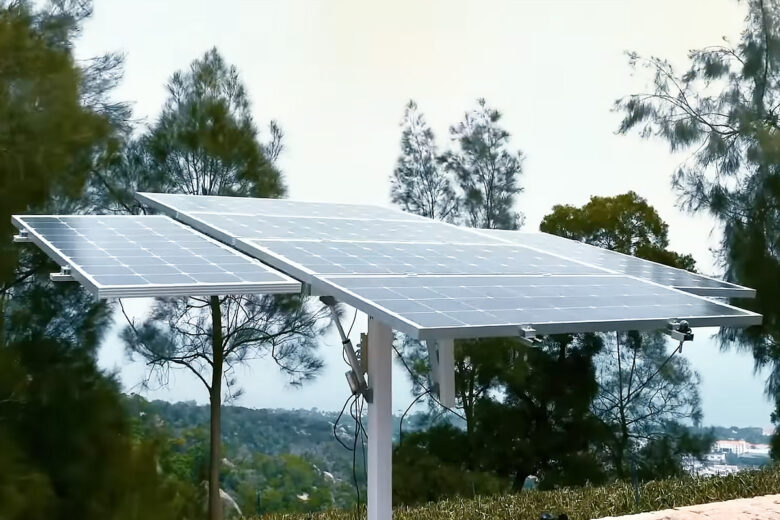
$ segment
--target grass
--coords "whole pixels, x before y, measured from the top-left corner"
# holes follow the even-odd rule
[[[395,508],[394,520],[538,520],[542,512],[565,513],[573,520],[581,520],[611,516],[617,516],[684,506],[780,493],[780,466],[726,476],[710,477],[690,477],[648,482],[640,486],[640,502],[636,505],[632,485],[625,483],[617,483],[601,487],[568,488],[549,491],[531,491],[515,494],[467,499],[455,498],[421,506]],[[355,511],[344,511],[335,510],[320,513],[302,514],[271,514],[260,517],[265,520],[356,520]]]

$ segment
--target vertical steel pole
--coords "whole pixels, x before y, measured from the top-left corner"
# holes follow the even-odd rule
[[[368,327],[368,382],[372,398],[368,408],[368,458],[367,462],[368,482],[367,497],[368,520],[392,520],[392,355],[391,357],[393,336],[391,328],[369,316]]]

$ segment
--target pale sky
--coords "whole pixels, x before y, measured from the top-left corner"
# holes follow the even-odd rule
[[[686,215],[675,208],[669,177],[685,156],[670,154],[664,143],[614,134],[620,116],[610,111],[615,98],[644,89],[647,76],[631,76],[624,50],[661,56],[684,66],[687,50],[719,43],[724,35],[737,40],[746,7],[732,0],[578,1],[395,1],[382,4],[362,1],[219,1],[100,0],[75,49],[78,56],[87,57],[111,50],[126,54],[125,79],[115,93],[117,99],[133,101],[134,115],[143,123],[152,122],[164,104],[166,80],[214,45],[238,69],[250,95],[258,126],[276,118],[285,130],[287,148],[280,162],[292,199],[389,205],[389,178],[399,151],[400,122],[406,101],[415,98],[434,130],[443,149],[449,146],[447,131],[480,96],[504,113],[503,124],[512,135],[512,146],[526,155],[518,208],[527,215],[525,230],[534,230],[555,203],[584,204],[591,195],[613,195],[633,190],[649,200],[670,227],[671,248],[695,256],[701,271],[718,274],[710,249],[716,242],[717,231],[709,218]],[[705,423],[767,426],[772,405],[763,398],[763,378],[754,376],[751,356],[722,351],[706,337],[713,331],[701,330],[685,353],[701,373]],[[321,379],[297,391],[287,388],[272,366],[259,362],[237,376],[246,393],[237,404],[254,407],[339,408],[348,394],[335,336],[322,348],[329,365]],[[128,362],[116,337],[111,335],[100,354],[103,366],[119,369],[126,389],[132,389],[143,377],[143,365]],[[206,402],[206,393],[184,374],[177,374],[167,388],[146,393],[147,397]],[[394,409],[404,409],[411,399],[402,368],[394,373]],[[365,329],[365,317],[359,317],[354,336]],[[141,312],[145,304],[132,303]]]

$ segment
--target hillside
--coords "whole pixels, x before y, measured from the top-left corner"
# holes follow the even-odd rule
[[[363,498],[365,485],[364,453],[359,440],[356,453],[344,448],[354,446],[354,421],[347,410],[338,423],[336,432],[343,445],[334,438],[334,423],[340,418],[338,413],[315,410],[254,409],[225,405],[222,409],[222,431],[225,460],[222,473],[222,487],[235,499],[246,513],[284,511],[309,512],[335,507],[351,507],[356,499],[355,478]],[[207,448],[208,407],[190,402],[147,401],[138,395],[130,395],[126,401],[130,414],[137,419],[140,435],[162,438],[168,447],[164,470],[196,485],[205,478],[205,459]],[[405,417],[404,433],[426,425],[426,415],[419,413]],[[400,417],[394,417],[394,429],[397,437]]]

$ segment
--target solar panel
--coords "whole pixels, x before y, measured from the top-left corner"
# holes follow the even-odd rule
[[[521,326],[529,326],[541,334],[665,328],[671,320],[685,319],[693,326],[747,326],[761,323],[760,316],[734,307],[633,278],[619,275],[560,276],[447,276],[325,277],[315,282],[314,289],[332,294],[372,315],[382,317],[396,329],[420,339],[502,336],[517,336]]]
[[[418,338],[517,335],[518,327],[527,324],[547,333],[664,327],[669,319],[687,319],[699,325],[750,325],[760,321],[760,316],[625,274],[542,248],[537,244],[515,243],[505,237],[422,218],[403,218],[394,210],[356,205],[288,202],[281,204],[276,200],[153,194],[139,194],[138,199],[307,283],[318,293],[337,295],[347,303],[392,322],[396,328]],[[433,282],[452,286],[440,297],[434,297]],[[558,284],[554,290],[531,282],[539,279],[551,280]],[[501,298],[493,294],[508,290],[512,293]],[[484,285],[472,286],[473,280],[481,280]],[[283,214],[273,214],[277,206]]]
[[[28,233],[28,237],[63,267],[70,267],[72,275],[100,298],[127,297],[300,292],[300,283],[192,229],[164,216],[15,216],[12,221],[16,227]]]
[[[755,296],[755,290],[695,273],[594,246],[581,242],[542,232],[526,232],[482,229],[477,232],[493,238],[498,238],[514,244],[532,247],[538,250],[575,259],[588,264],[612,271],[648,280],[695,294],[706,296],[751,298]]]

